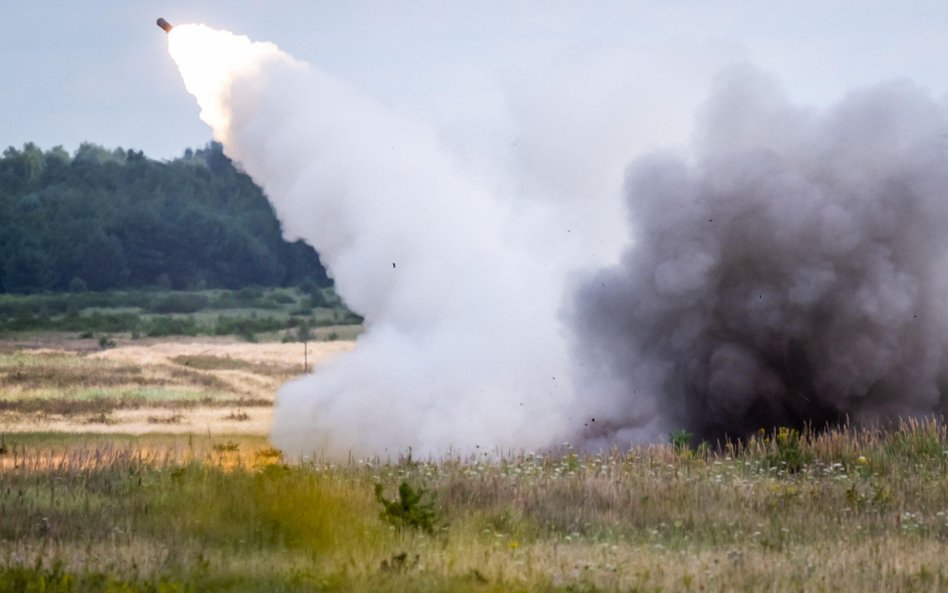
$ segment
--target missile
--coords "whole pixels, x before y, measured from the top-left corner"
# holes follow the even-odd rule
[[[170,23],[163,18],[157,18],[156,24],[167,33],[170,33],[173,27]]]

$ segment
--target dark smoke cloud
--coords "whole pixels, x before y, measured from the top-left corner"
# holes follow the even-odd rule
[[[596,432],[586,432],[588,446],[661,438],[669,431],[685,427],[701,437],[739,436],[762,427],[838,421],[877,422],[897,417],[945,412],[948,375],[948,149],[945,107],[912,82],[893,82],[852,93],[827,110],[812,110],[793,105],[775,84],[759,72],[746,67],[731,70],[719,79],[699,119],[692,158],[656,154],[635,160],[627,172],[626,194],[633,237],[619,265],[587,275],[568,306],[576,337],[580,383],[588,395],[584,411],[598,420]]]

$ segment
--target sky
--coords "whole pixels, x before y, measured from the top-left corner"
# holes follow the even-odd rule
[[[641,136],[642,148],[684,141],[693,109],[700,105],[714,72],[734,62],[749,61],[772,74],[795,100],[816,106],[834,101],[849,89],[895,78],[910,78],[939,96],[946,91],[944,62],[948,54],[948,4],[936,1],[903,2],[802,0],[795,2],[728,1],[724,0],[647,2],[594,0],[589,2],[483,0],[479,2],[278,0],[102,1],[83,3],[59,0],[6,1],[0,25],[0,78],[0,146],[18,146],[30,140],[46,149],[59,144],[73,151],[81,141],[143,150],[153,158],[172,158],[211,139],[192,98],[186,93],[154,20],[161,15],[173,23],[199,22],[275,43],[297,58],[316,65],[405,112],[435,121],[444,133],[484,139],[482,149],[506,133],[515,141],[511,122],[528,118],[547,94],[556,107],[551,115],[563,119],[628,105],[627,116],[645,122],[628,130]]]

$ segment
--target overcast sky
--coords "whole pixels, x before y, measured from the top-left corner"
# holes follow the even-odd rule
[[[703,71],[746,59],[775,74],[794,99],[810,103],[827,103],[849,88],[896,77],[910,77],[940,96],[944,91],[948,51],[948,2],[810,1],[780,2],[706,0],[693,2],[655,1],[524,2],[483,0],[476,2],[412,1],[386,2],[274,0],[63,1],[5,2],[0,28],[2,89],[0,93],[0,146],[18,145],[31,140],[46,148],[59,144],[73,150],[81,141],[139,149],[156,158],[172,158],[188,147],[204,145],[211,134],[198,118],[196,104],[183,88],[154,19],[161,15],[173,23],[198,22],[274,42],[286,51],[346,79],[400,109],[450,121],[487,119],[504,111],[498,90],[538,72],[559,78],[556,88],[593,102],[609,91],[608,77],[625,69],[651,73],[631,80],[648,84],[649,76],[692,77],[696,84],[673,85],[679,105],[699,103],[707,82],[683,64],[695,60]],[[595,83],[587,85],[586,69],[596,71]]]

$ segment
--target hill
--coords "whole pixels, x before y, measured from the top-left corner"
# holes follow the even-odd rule
[[[95,291],[152,286],[177,289],[238,288],[245,286],[327,286],[331,284],[315,250],[301,241],[290,243],[283,239],[280,224],[261,189],[224,155],[219,144],[212,143],[196,151],[188,148],[181,157],[168,162],[149,159],[141,151],[105,148],[85,142],[72,156],[60,147],[44,151],[29,142],[22,149],[8,148],[0,161],[0,292],[30,293],[45,291]]]

